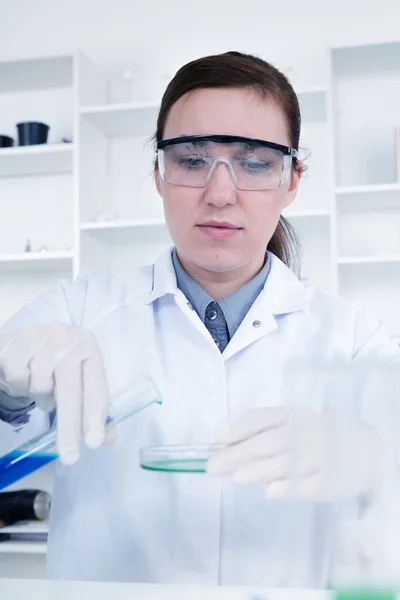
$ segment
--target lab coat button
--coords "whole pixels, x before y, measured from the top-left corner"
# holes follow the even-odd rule
[[[214,341],[217,347],[219,347],[220,343],[221,342],[217,339],[214,339]]]
[[[194,309],[194,308],[190,302],[187,302],[187,307],[188,305],[189,309],[193,311]]]
[[[261,327],[262,323],[261,321],[257,320],[256,319],[253,323],[253,327],[257,328]]]

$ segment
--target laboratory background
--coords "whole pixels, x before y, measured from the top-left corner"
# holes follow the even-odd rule
[[[386,324],[391,336],[400,343],[400,5],[399,0],[374,2],[352,0],[321,1],[229,0],[204,0],[195,4],[180,0],[144,2],[125,0],[0,0],[0,325],[22,306],[62,278],[73,278],[82,273],[123,273],[134,265],[151,263],[171,243],[163,217],[163,208],[152,179],[154,152],[151,138],[162,93],[178,68],[188,61],[209,54],[235,50],[256,54],[287,73],[299,97],[303,121],[301,144],[308,168],[295,203],[284,213],[299,235],[303,249],[302,276],[317,286],[350,300],[365,302]],[[47,521],[17,522],[0,530],[0,577],[45,578]],[[16,490],[33,487],[52,494],[53,463],[13,486]]]

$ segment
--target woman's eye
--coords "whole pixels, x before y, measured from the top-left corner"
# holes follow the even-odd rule
[[[188,170],[198,169],[206,164],[206,162],[202,157],[196,156],[194,157],[179,157],[178,162],[178,164]]]
[[[271,164],[267,162],[250,160],[242,159],[240,163],[243,167],[249,171],[256,172],[265,171],[269,169]]]

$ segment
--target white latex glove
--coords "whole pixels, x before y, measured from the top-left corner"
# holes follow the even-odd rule
[[[0,389],[13,397],[30,397],[37,407],[48,412],[57,406],[57,450],[63,464],[73,464],[78,459],[82,432],[88,447],[97,448],[104,440],[108,403],[108,390],[102,358],[96,340],[91,332],[81,328],[56,323],[35,325],[13,332],[0,334]]]
[[[288,410],[284,408],[260,408],[246,412],[220,424],[216,432],[215,443],[226,446],[213,455],[208,462],[207,471],[210,475],[221,476],[232,475],[233,481],[239,484],[260,484],[265,486],[265,496],[270,499],[286,499],[291,498],[318,501],[328,501],[349,497],[372,490],[378,473],[379,457],[378,444],[373,433],[366,426],[321,415],[309,408],[296,408]]]

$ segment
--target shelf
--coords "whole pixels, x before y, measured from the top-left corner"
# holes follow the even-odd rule
[[[35,535],[48,535],[49,526],[48,522],[44,521],[33,521],[31,522],[23,522],[6,527],[0,528],[0,533],[34,536]]]
[[[155,130],[159,105],[152,103],[130,103],[126,104],[112,104],[93,106],[85,106],[80,109],[80,113],[82,117],[88,120],[106,135],[111,137],[116,136],[130,136],[151,135]],[[301,89],[298,93],[303,119],[307,121],[324,120],[326,117],[326,89],[322,88]]]
[[[9,177],[21,175],[30,175],[49,174],[71,172],[73,164],[73,152],[74,148],[73,144],[59,143],[61,144],[43,144],[32,146],[26,146],[6,148],[0,148],[0,177]]]
[[[72,270],[72,261],[74,257],[74,251],[69,251],[55,252],[49,251],[44,253],[40,252],[32,252],[13,254],[6,254],[0,255],[0,273],[8,272],[58,272]]]
[[[0,533],[11,534],[11,540],[0,542],[0,554],[30,554],[45,555],[47,551],[48,522],[36,522],[26,522],[7,527],[1,528]]]
[[[169,236],[165,221],[162,219],[134,219],[136,220],[81,223],[81,233],[85,233],[104,242],[115,244],[130,244],[134,242],[156,242],[162,240],[169,240]]]
[[[81,117],[89,121],[97,128],[109,137],[120,136],[135,136],[150,135],[154,133],[156,126],[156,120],[159,106],[153,103],[134,103],[130,104],[116,104],[82,107],[80,110]]]
[[[395,254],[391,255],[371,256],[350,257],[346,257],[340,258],[338,260],[339,265],[362,265],[392,263],[398,263],[400,266],[400,254]]]
[[[329,218],[331,213],[327,210],[306,210],[304,211],[283,212],[282,215],[286,218],[295,220],[299,219],[316,218]]]
[[[164,219],[137,219],[124,221],[86,222],[80,224],[81,232],[86,232],[94,235],[99,238],[119,241],[119,234],[121,240],[127,236],[133,236],[140,233],[152,231],[161,228],[166,230],[166,224]],[[316,218],[322,218],[326,219],[330,217],[330,213],[325,210],[308,210],[289,213],[284,213],[283,216],[291,221],[305,220],[309,219],[311,221]]]
[[[134,219],[136,220],[131,220],[88,222],[81,223],[80,227],[81,231],[99,231],[114,230],[138,228],[149,227],[158,227],[166,225],[165,220],[161,219]]]
[[[0,92],[15,92],[31,90],[43,90],[53,88],[69,87],[72,86],[72,75],[73,57],[68,55],[43,58],[0,62]]]
[[[0,542],[0,554],[28,554],[45,555],[47,552],[47,542],[40,542],[28,541],[24,542],[18,541],[11,541],[6,541]]]
[[[336,188],[336,195],[356,195],[361,194],[384,193],[388,193],[392,192],[400,194],[400,183],[392,183],[388,184],[363,185],[353,186],[342,186]]]
[[[0,542],[0,554],[46,554],[47,550],[47,539],[49,526],[47,521],[33,521],[31,522],[24,522],[0,529],[0,534],[7,534],[11,535],[10,540]]]

